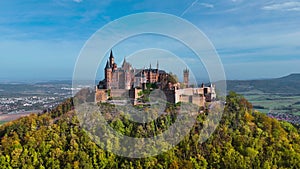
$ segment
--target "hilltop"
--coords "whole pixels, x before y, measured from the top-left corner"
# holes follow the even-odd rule
[[[252,106],[245,98],[240,95],[231,92],[227,98],[226,107],[221,122],[212,136],[205,142],[200,145],[197,141],[199,138],[199,131],[203,126],[206,117],[205,113],[198,115],[197,122],[186,137],[176,146],[172,149],[162,154],[153,157],[138,159],[133,159],[121,157],[105,151],[97,146],[80,127],[77,118],[74,113],[72,100],[70,99],[61,104],[51,112],[39,115],[32,115],[15,121],[9,122],[0,127],[0,138],[1,142],[0,151],[0,166],[7,168],[15,167],[34,168],[282,168],[300,168],[300,136],[299,129],[289,123],[278,121],[258,112],[253,111]],[[134,123],[123,117],[122,113],[113,111],[113,106],[108,104],[100,104],[105,111],[108,122],[115,130],[123,134],[133,137],[147,137],[158,134],[167,129],[173,123],[176,118],[176,105],[170,105],[167,110],[168,114],[162,115],[155,120],[146,124]],[[214,121],[208,121],[209,125],[213,125]],[[105,145],[111,145],[111,142],[106,142]],[[135,148],[143,146],[137,144]],[[115,144],[118,140],[112,140]],[[116,150],[121,147],[115,146]]]
[[[253,80],[228,80],[227,83],[227,89],[231,91],[241,92],[245,92],[253,90],[259,90],[265,93],[275,93],[296,94],[300,94],[300,87],[299,89],[300,83],[300,75],[299,73],[297,74],[290,74],[290,75],[278,78],[271,79]]]

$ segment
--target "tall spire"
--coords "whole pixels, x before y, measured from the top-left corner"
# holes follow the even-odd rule
[[[109,61],[108,59],[105,67],[106,69],[111,68],[110,65]]]
[[[109,60],[111,69],[112,68],[113,68],[115,63],[114,60],[114,58],[112,50],[111,49]]]
[[[112,49],[110,53],[110,58],[114,58],[112,51]]]
[[[159,63],[157,59],[157,71],[159,68]]]
[[[151,61],[150,64],[150,71],[152,68],[151,69],[152,65],[151,67]]]
[[[126,61],[125,56],[122,64],[122,67],[124,67],[126,63]]]

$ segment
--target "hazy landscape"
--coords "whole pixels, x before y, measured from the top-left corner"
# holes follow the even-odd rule
[[[300,102],[299,104],[300,96],[300,74],[293,74],[286,76],[272,79],[250,80],[227,80],[227,91],[234,91],[242,95],[253,104],[253,108],[263,113],[285,113],[300,116]],[[27,83],[12,83],[0,84],[0,101],[1,99],[0,112],[6,116],[0,114],[0,121],[8,121],[4,119],[15,119],[20,115],[24,114],[37,113],[47,109],[52,109],[61,102],[72,96],[71,81],[50,81],[48,82],[42,82],[29,84]],[[14,117],[15,118],[10,118],[9,116]]]
[[[300,98],[300,74],[293,74],[275,79],[255,80],[249,80],[239,81],[237,80],[227,81],[228,89],[229,90],[235,91],[239,93],[244,95],[254,106],[254,108],[264,113],[273,112],[287,113],[291,113],[296,115],[300,115],[300,106],[299,102]]]
[[[60,103],[72,95],[71,85],[71,81],[51,81],[53,82],[27,83],[18,83],[14,82],[10,83],[0,83],[0,122],[2,123],[16,119],[19,117],[28,115],[31,113],[40,113],[54,108]]]
[[[300,33],[300,0],[256,0],[252,1],[240,0],[212,0],[208,1],[192,0],[151,0],[135,1],[113,0],[66,0],[18,1],[0,0],[0,169],[20,168],[25,169],[124,169],[278,169],[300,169],[300,49],[299,45]]]

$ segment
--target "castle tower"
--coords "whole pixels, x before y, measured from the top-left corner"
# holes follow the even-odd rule
[[[159,76],[159,62],[157,60],[156,71],[155,81],[158,82]]]
[[[152,66],[150,62],[150,66],[148,71],[147,72],[147,78],[149,83],[152,83]]]
[[[129,90],[131,86],[131,75],[129,71],[125,71],[125,89]]]
[[[114,60],[114,57],[111,49],[109,60],[111,69],[112,68],[114,67],[114,62],[115,64]]]
[[[215,85],[211,84],[210,87],[210,98],[211,96],[210,100],[215,100],[216,98],[216,96]]]
[[[186,68],[187,69],[183,70],[184,80],[184,85],[186,88],[189,87],[189,70]]]
[[[122,67],[121,68],[127,71],[131,71],[132,69],[132,68],[131,64],[126,61],[125,56],[122,64]]]
[[[110,65],[111,65],[109,61],[107,61],[105,69],[105,78],[106,88],[109,89],[111,88],[112,76],[112,69]]]
[[[122,65],[122,67],[124,70],[127,64],[125,57],[124,58]]]

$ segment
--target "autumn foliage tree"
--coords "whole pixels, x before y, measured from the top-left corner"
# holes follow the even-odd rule
[[[278,121],[267,116],[252,109],[252,105],[240,95],[232,92],[227,96],[226,105],[221,122],[212,136],[205,143],[199,143],[200,134],[204,121],[208,122],[205,113],[198,115],[196,123],[187,136],[177,145],[168,151],[153,157],[132,159],[118,156],[104,150],[98,145],[94,143],[84,130],[80,127],[75,111],[74,113],[72,99],[67,100],[52,111],[44,114],[27,116],[15,121],[9,122],[0,127],[0,168],[121,168],[239,168],[300,168],[300,140],[299,129],[287,122]],[[161,115],[152,121],[144,124],[130,121],[128,117],[124,112],[129,111],[126,107],[118,109],[114,106],[109,104],[99,104],[103,114],[109,125],[117,131],[122,134],[134,137],[150,137],[161,133],[174,123],[177,117],[176,110],[178,105],[168,105],[166,113]],[[117,140],[110,140],[104,144],[117,148],[122,148]],[[157,113],[155,108],[148,108],[148,112]],[[143,145],[135,145],[136,148]]]

